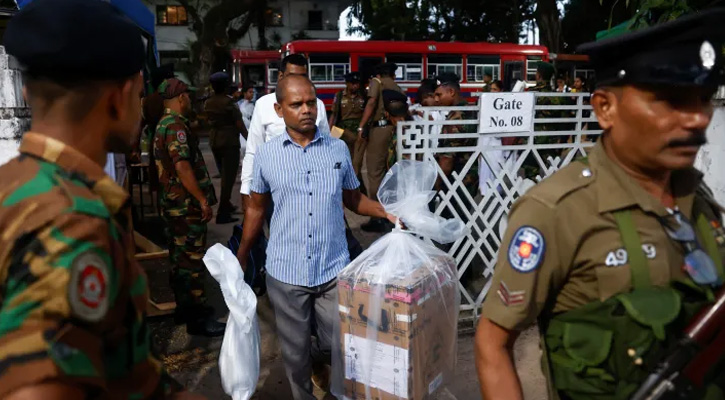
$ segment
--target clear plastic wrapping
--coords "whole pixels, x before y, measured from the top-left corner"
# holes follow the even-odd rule
[[[447,254],[415,236],[426,237],[441,243],[453,242],[466,234],[466,227],[461,221],[444,219],[431,213],[428,204],[435,194],[433,188],[437,175],[437,165],[430,163],[404,160],[393,166],[384,179],[378,194],[380,201],[388,212],[397,216],[406,225],[407,231],[397,229],[379,239],[338,275],[339,318],[335,320],[333,351],[333,392],[338,398],[355,399],[434,399],[454,377],[457,349],[457,328],[460,299],[455,262]]]

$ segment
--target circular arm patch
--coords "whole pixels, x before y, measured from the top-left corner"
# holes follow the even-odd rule
[[[109,275],[108,266],[104,260],[98,255],[92,252],[85,252],[74,259],[72,263],[70,280],[68,290],[68,294],[70,306],[73,315],[80,319],[91,322],[97,322],[104,318],[109,308],[109,296],[108,283]]]
[[[524,273],[530,272],[538,268],[543,260],[545,249],[545,241],[543,235],[535,228],[528,226],[522,226],[514,234],[508,249],[508,260],[511,267],[517,271]]]

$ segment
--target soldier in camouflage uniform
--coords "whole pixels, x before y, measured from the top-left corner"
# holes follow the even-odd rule
[[[212,206],[218,202],[199,145],[199,138],[189,129],[188,120],[184,117],[191,109],[190,88],[175,77],[164,81],[159,87],[159,92],[164,99],[165,113],[158,125],[154,139],[154,153],[159,176],[160,200],[163,215],[167,225],[167,234],[169,241],[169,256],[172,267],[171,282],[177,302],[177,322],[186,322],[188,333],[209,336],[223,336],[225,325],[212,319],[212,310],[207,307],[204,287],[205,271],[202,260],[206,247],[207,224],[213,217]]]
[[[459,77],[453,74],[443,74],[438,77],[439,85],[435,92],[436,101],[437,105],[448,107],[452,106],[461,107],[470,105],[461,95],[460,90]],[[471,157],[472,152],[439,153],[438,160],[444,173],[453,181],[452,172],[461,173]],[[476,196],[478,182],[477,163],[474,162],[466,174],[463,181],[465,187],[472,197]],[[475,124],[445,125],[442,130],[442,134],[475,133],[478,128]],[[439,147],[477,147],[477,139],[473,138],[457,139],[443,140],[439,143]],[[450,111],[447,116],[446,120],[477,120],[477,115],[472,111]]]
[[[81,0],[35,0],[12,18],[5,34],[5,48],[23,64],[26,94],[32,113],[32,132],[24,133],[19,156],[0,167],[0,345],[0,399],[170,399],[175,389],[158,361],[151,355],[149,328],[145,316],[148,294],[147,278],[135,259],[129,194],[102,171],[108,152],[129,153],[138,137],[143,81],[140,73],[144,62],[144,45],[138,29],[106,2]]]

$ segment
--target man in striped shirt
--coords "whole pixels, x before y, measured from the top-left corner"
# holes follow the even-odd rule
[[[251,246],[261,233],[267,204],[272,200],[275,205],[267,251],[267,283],[270,299],[275,309],[277,327],[285,366],[295,400],[313,400],[311,376],[313,360],[330,362],[332,323],[337,311],[336,276],[349,262],[346,238],[343,205],[359,214],[395,221],[395,217],[386,213],[381,204],[361,194],[346,144],[340,140],[320,133],[316,126],[317,102],[314,84],[305,76],[290,76],[281,81],[276,93],[277,99],[275,109],[286,125],[285,132],[262,146],[255,160],[249,205],[246,212],[243,236],[238,255],[240,262],[245,269]],[[310,339],[315,324],[317,341],[313,347]]]

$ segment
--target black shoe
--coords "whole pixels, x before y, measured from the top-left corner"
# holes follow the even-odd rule
[[[189,320],[204,318],[214,315],[214,311],[213,308],[205,306],[200,306],[198,307],[187,308],[181,307],[177,307],[174,312],[174,321],[176,325],[186,324]]]
[[[378,218],[371,218],[370,221],[360,226],[362,230],[368,232],[373,232],[382,233],[391,230],[388,224],[386,224],[386,220]]]
[[[216,216],[216,224],[226,224],[235,222],[239,221],[239,218],[233,217],[229,214],[221,214]]]
[[[210,316],[202,318],[197,318],[187,322],[186,326],[186,330],[189,335],[196,335],[210,337],[216,337],[224,335],[226,324],[217,321]]]

